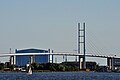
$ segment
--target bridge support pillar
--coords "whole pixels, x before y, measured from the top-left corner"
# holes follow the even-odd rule
[[[109,69],[113,71],[115,69],[114,64],[114,58],[110,57],[112,58],[107,58],[107,65]]]
[[[10,65],[14,65],[14,56],[10,56]]]
[[[53,64],[53,60],[54,58],[52,54],[52,56],[52,62]],[[53,54],[53,49],[52,52]]]
[[[83,57],[83,63],[82,68],[85,69],[86,69],[86,65],[85,58],[85,54]]]
[[[83,59],[80,55],[79,57],[79,68],[80,70],[83,69],[82,64],[82,59]]]
[[[30,56],[30,63],[31,65],[34,61],[34,56]]]
[[[53,63],[54,55],[53,54],[49,54],[48,57],[48,58],[49,61],[47,62],[52,63]],[[53,53],[53,50],[48,49],[48,53]]]

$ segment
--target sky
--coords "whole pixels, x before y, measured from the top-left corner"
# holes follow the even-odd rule
[[[86,52],[94,54],[115,55],[120,56],[119,51],[120,53],[120,44],[119,46],[120,38],[120,26],[120,4],[119,6],[120,0],[0,0],[0,53],[8,53],[10,48],[11,48],[13,53],[16,49],[33,48],[48,49],[52,49],[56,52],[75,52],[76,49],[77,51],[77,24],[80,23],[82,25],[84,21],[86,24]],[[5,61],[6,59],[7,58],[2,59],[1,57],[1,61]]]

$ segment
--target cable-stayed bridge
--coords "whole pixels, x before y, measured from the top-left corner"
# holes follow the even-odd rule
[[[78,53],[72,53],[66,52],[62,53],[60,52],[46,53],[16,53],[18,54],[14,53],[0,53],[0,57],[3,57],[10,56],[14,59],[14,56],[29,56],[31,57],[35,55],[53,55],[51,56],[56,55],[71,56],[77,56],[79,57],[80,69],[86,69],[86,62],[85,57],[95,57],[106,58],[107,60],[107,67],[108,65],[110,69],[114,69],[115,66],[114,65],[115,63],[119,63],[117,64],[120,65],[119,62],[120,64],[120,57],[114,56],[116,55],[110,56],[103,54],[103,55],[100,53],[107,53],[105,52],[104,52],[103,48],[97,48],[93,41],[91,40],[92,41],[87,41],[91,39],[87,39],[86,41],[85,27],[85,23],[83,23],[83,27],[81,29],[80,24],[79,22],[78,24],[78,50],[77,48]],[[82,59],[83,64],[81,67],[81,57]],[[14,62],[14,60],[12,61]],[[96,38],[95,39],[96,41]]]
[[[33,57],[33,56],[38,55],[50,55],[48,56],[52,55],[52,56],[56,55],[60,56],[58,55],[63,56],[79,56],[79,58],[83,58],[84,56],[84,54],[72,53],[0,53],[0,57],[5,57],[10,56],[13,60],[13,65],[14,63],[14,57],[17,56],[30,56],[30,60],[31,64],[33,60],[32,61]],[[94,55],[90,53],[86,53],[85,56],[86,57],[93,57],[106,58],[107,60],[107,66],[111,67],[109,68],[113,70],[114,70],[115,66],[113,65],[118,63],[119,66],[120,64],[119,65],[120,59],[120,57],[111,56],[103,55]],[[81,64],[81,60],[80,63],[80,68],[82,68]],[[53,59],[52,57],[52,61],[53,63]]]

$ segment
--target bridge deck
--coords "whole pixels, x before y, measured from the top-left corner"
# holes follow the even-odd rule
[[[73,53],[0,53],[0,57],[11,56],[24,56],[37,55],[60,55],[73,56],[84,56],[83,54]],[[98,55],[86,54],[85,56],[90,57],[95,57],[108,58],[114,57],[115,56],[110,56],[102,55]]]

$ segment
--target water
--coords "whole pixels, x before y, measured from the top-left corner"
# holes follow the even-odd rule
[[[120,73],[106,73],[100,72],[102,73],[96,72],[33,72],[33,74],[31,75],[25,73],[19,72],[3,72],[5,73],[0,72],[0,80],[120,80]]]

